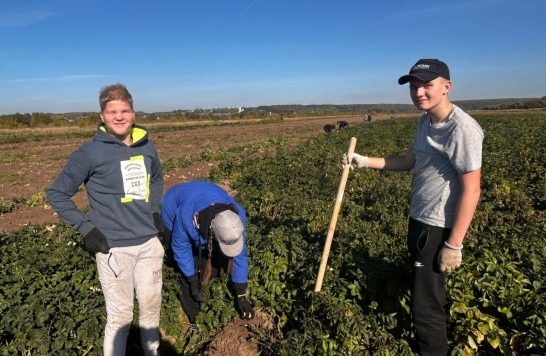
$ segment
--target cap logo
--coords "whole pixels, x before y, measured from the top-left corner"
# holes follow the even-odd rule
[[[417,70],[421,69],[422,70],[426,70],[430,68],[430,65],[428,64],[418,64],[414,66],[411,70]]]

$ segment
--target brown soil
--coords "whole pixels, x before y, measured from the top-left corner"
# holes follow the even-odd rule
[[[20,202],[11,212],[0,215],[0,231],[14,231],[27,224],[59,223],[58,215],[46,204],[44,197],[45,189],[50,185],[65,163],[70,153],[89,139],[85,138],[65,138],[61,142],[56,134],[49,139],[13,144],[1,144],[5,141],[1,138],[13,135],[36,135],[37,133],[81,131],[93,131],[95,128],[39,128],[41,129],[0,130],[0,174],[0,199],[11,200],[15,199]],[[157,146],[159,157],[164,160],[184,154],[199,155],[205,150],[215,151],[262,141],[269,137],[284,135],[296,143],[314,136],[325,134],[323,128],[324,124],[334,124],[338,120],[348,121],[350,125],[363,123],[362,116],[338,118],[330,117],[295,119],[287,119],[277,122],[255,122],[243,125],[213,125],[206,123],[196,127],[157,133],[152,132],[151,137]],[[219,162],[198,162],[188,167],[172,169],[164,172],[165,190],[179,183],[205,177],[213,166]],[[78,192],[73,199],[80,208],[87,206],[87,198],[84,192]],[[144,124],[150,128],[161,125],[170,125],[165,123]],[[388,118],[384,115],[374,115],[374,120]],[[29,197],[33,203],[33,207],[28,206]],[[226,182],[225,188],[230,190]]]
[[[267,313],[257,311],[254,319],[250,320],[245,320],[236,318],[229,322],[212,340],[203,354],[203,356],[231,356],[235,355],[244,356],[258,356],[259,350],[257,341],[251,339],[258,333],[265,335],[272,341],[280,340],[283,336],[279,326],[271,318]]]

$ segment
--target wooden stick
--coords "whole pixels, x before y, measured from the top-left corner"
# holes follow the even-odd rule
[[[351,162],[345,165],[342,175],[332,216],[323,252],[323,253],[315,287],[315,293],[320,291],[326,267],[332,240],[334,234],[338,216],[349,172],[351,168]],[[349,148],[347,154],[348,157],[354,152],[357,140],[356,137],[352,137],[350,143]]]

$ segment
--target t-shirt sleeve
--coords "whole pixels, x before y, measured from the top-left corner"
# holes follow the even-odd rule
[[[481,168],[482,164],[482,148],[484,135],[482,129],[476,124],[465,124],[457,127],[452,134],[451,140],[448,151],[451,163],[459,173],[466,173]]]

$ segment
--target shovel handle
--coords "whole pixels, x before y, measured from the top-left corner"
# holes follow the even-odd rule
[[[315,292],[319,292],[321,288],[331,245],[336,226],[338,216],[341,205],[348,176],[351,166],[350,162],[344,166],[344,167],[340,183],[338,190],[333,212],[331,219],[327,236],[322,256],[315,287]],[[348,157],[354,152],[357,140],[356,137],[352,137],[350,141],[349,148],[347,153]]]

